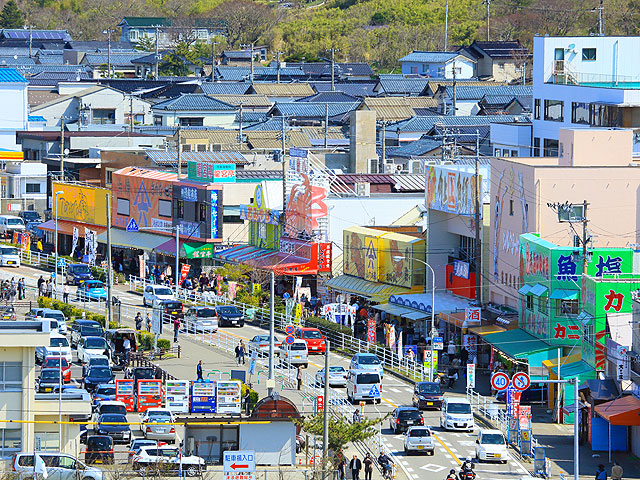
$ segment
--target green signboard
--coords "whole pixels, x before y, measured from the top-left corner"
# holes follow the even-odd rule
[[[182,249],[187,259],[188,258],[194,259],[201,258],[213,258],[214,252],[214,245],[210,243],[190,242],[186,242],[181,244]]]
[[[236,179],[236,165],[232,163],[228,164],[222,163],[206,162],[188,161],[188,179],[201,182],[212,183],[235,183]]]

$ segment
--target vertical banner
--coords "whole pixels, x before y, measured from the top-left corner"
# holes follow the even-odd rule
[[[180,275],[179,285],[182,285],[185,280],[187,277],[190,270],[190,265],[188,264],[184,264],[186,265],[182,265]]]
[[[139,255],[138,257],[139,259],[139,263],[138,261],[139,267],[139,277],[141,278],[145,278],[146,276],[146,265],[144,255]]]
[[[72,258],[77,247],[78,240],[79,234],[78,228],[74,226],[73,229],[72,247],[70,255]]]
[[[301,276],[297,276],[296,278],[295,276],[295,287],[294,294],[293,298],[297,301],[299,300],[298,296],[300,288],[301,288],[302,284],[302,278]]]
[[[375,343],[376,337],[376,324],[375,319],[369,318],[368,320],[367,341],[367,342],[371,344]]]
[[[237,283],[232,281],[230,281],[228,282],[229,290],[229,298],[230,300],[234,300],[236,295],[237,285]]]
[[[476,383],[476,365],[474,364],[467,364],[466,387],[468,389],[475,389]]]
[[[223,278],[222,275],[218,274],[217,277],[217,294],[218,296],[222,295]]]

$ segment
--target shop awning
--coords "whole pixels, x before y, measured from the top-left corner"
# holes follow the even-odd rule
[[[515,329],[509,330],[503,332],[485,335],[483,340],[495,348],[501,351],[510,357],[516,359],[524,358],[533,353],[545,351],[551,349],[557,350],[557,347],[552,346],[537,338],[525,331],[519,328]]]
[[[277,250],[263,249],[247,245],[242,246],[238,246],[213,254],[211,258],[215,258],[236,263],[242,263],[257,268],[269,270],[274,270],[276,275],[292,274],[293,275],[309,275],[317,273],[317,265],[315,265],[308,259],[281,252]],[[185,246],[185,251],[189,248]]]
[[[606,379],[602,380],[598,379],[587,379],[585,385],[589,390],[594,401],[604,402],[614,400],[620,396],[620,391],[616,382],[612,379]]]
[[[550,296],[551,299],[572,300],[578,299],[579,294],[579,290],[573,290],[555,289]]]
[[[412,292],[407,288],[401,287],[375,282],[368,281],[361,278],[348,275],[341,275],[326,282],[326,286],[338,291],[355,294],[372,300],[379,303],[387,302],[392,295],[408,294]]]
[[[180,257],[185,257],[190,259],[209,258],[209,259],[213,258],[215,247],[213,243],[197,242],[180,242]],[[175,238],[172,238],[157,247],[155,252],[175,257],[176,244]]]
[[[536,296],[540,296],[544,295],[547,291],[547,287],[541,284],[535,284],[537,285],[533,286],[529,292],[529,294]]]
[[[595,377],[595,372],[594,368],[584,361],[580,360],[575,362],[565,364],[561,364],[560,369],[560,375],[561,379],[568,379],[576,377],[580,377],[586,374],[592,373]],[[550,372],[557,376],[557,366],[556,366],[552,368],[551,367]]]
[[[627,395],[605,403],[595,406],[595,412],[601,417],[608,421],[611,425],[634,426],[640,426],[640,400],[632,395]]]
[[[506,329],[497,325],[487,325],[483,326],[477,326],[469,328],[469,332],[476,335],[483,336],[502,332],[506,331]]]
[[[431,316],[429,314],[411,309],[388,303],[386,304],[374,305],[373,308],[388,313],[388,314],[405,318],[412,320],[417,320],[425,318]]]
[[[73,228],[77,227],[79,237],[84,238],[85,236],[85,227],[91,230],[95,231],[99,234],[106,231],[106,227],[102,226],[92,225],[77,222],[62,220],[58,219],[58,232],[62,234],[73,235]],[[44,231],[55,232],[55,218],[39,224],[37,228]]]
[[[121,229],[111,228],[111,242],[112,246],[146,250],[152,251],[167,240],[166,236],[156,234],[140,232],[128,232]],[[106,230],[102,233],[98,234],[97,238],[99,243],[107,244]]]
[[[532,285],[524,284],[518,291],[518,293],[521,295],[525,295],[529,294],[529,293],[533,287]]]
[[[429,313],[431,312],[432,300],[432,293],[408,293],[406,294],[395,294],[390,298],[390,302],[398,305]],[[454,295],[449,292],[442,292],[436,291],[435,296],[435,313],[463,312],[471,303],[469,299],[465,299]]]

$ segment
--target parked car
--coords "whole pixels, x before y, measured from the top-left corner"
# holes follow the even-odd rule
[[[87,358],[89,359],[82,365],[82,376],[84,377],[89,368],[98,366],[103,367],[112,367],[108,357],[104,355],[92,355]]]
[[[350,365],[350,369],[361,370],[368,370],[373,371],[379,374],[382,379],[384,375],[384,370],[383,365],[379,358],[375,354],[369,353],[356,353],[352,358]]]
[[[132,434],[126,415],[109,413],[110,414],[103,414],[99,416],[95,430],[98,435],[107,435],[111,437],[115,443],[129,444],[132,438]]]
[[[67,319],[62,311],[48,308],[43,308],[40,315],[42,318],[56,320],[58,323],[58,330],[62,335],[66,335],[68,331],[67,322],[66,324]]]
[[[308,349],[309,353],[317,353],[322,354],[326,353],[326,337],[316,328],[299,327],[295,329],[295,337],[304,340],[307,344]]]
[[[103,480],[103,471],[94,467],[90,467],[74,457],[74,456],[62,453],[44,452],[38,452],[48,470],[56,475],[51,480]],[[34,452],[25,452],[16,454],[13,459],[13,470],[19,474],[20,478],[34,478]]]
[[[98,463],[103,464],[114,464],[114,448],[113,450],[114,443],[112,437],[105,435],[91,435],[86,437],[85,463],[90,464]]]
[[[112,371],[109,367],[95,366],[88,369],[83,379],[82,384],[85,389],[90,392],[94,390],[98,384],[109,383],[114,380],[114,375]]]
[[[126,415],[127,413],[125,404],[121,401],[115,400],[105,400],[97,404],[94,415],[94,420],[96,423],[101,415],[109,414],[113,414]]]
[[[0,236],[11,237],[14,231],[20,232],[25,230],[25,224],[22,218],[16,216],[10,215],[0,215]]]
[[[435,443],[430,428],[423,426],[412,426],[407,429],[404,441],[404,450],[406,455],[410,455],[412,452],[419,453],[425,452],[430,455],[434,455],[435,449]]]
[[[219,326],[233,326],[244,327],[244,318],[242,313],[236,306],[230,305],[224,306],[216,306],[215,309]]]
[[[503,434],[500,430],[481,429],[478,434],[478,437],[476,441],[475,451],[476,459],[479,461],[497,461],[503,463],[507,463],[508,457],[507,444]]]
[[[280,360],[285,363],[289,363],[292,365],[301,365],[306,369],[308,365],[308,351],[306,342],[304,340],[296,339],[293,343],[289,344],[283,341],[280,345],[278,353],[280,356]]]
[[[182,319],[184,317],[183,308],[183,303],[178,300],[164,300],[155,304],[163,309],[163,321],[172,321],[176,318]]]
[[[61,374],[59,368],[43,368],[40,372],[39,377],[36,382],[36,389],[37,393],[50,393],[54,390],[54,386],[58,386],[61,381],[64,382],[64,380],[60,378]]]
[[[23,210],[19,213],[19,217],[21,217],[25,223],[37,221],[41,221],[41,217],[39,213],[37,211],[33,210]]]
[[[42,363],[42,368],[62,368],[63,378],[63,382],[68,383],[71,381],[71,363],[67,362],[66,358],[58,356],[50,356],[46,357]]]
[[[148,446],[154,447],[163,446],[167,444],[161,441],[149,440],[142,438],[137,438],[132,441],[128,454],[128,463],[132,463],[132,458],[133,460],[134,455],[138,454],[141,448]]]
[[[172,412],[165,408],[150,408],[145,411],[141,418],[141,428],[146,439],[161,440],[171,444],[175,443],[176,437],[175,419]]]
[[[86,264],[81,263],[79,264],[71,264],[67,266],[66,279],[67,283],[71,285],[79,285],[84,282],[88,280],[93,280],[93,276],[90,267]]]
[[[77,289],[77,293],[76,298],[79,301],[107,301],[107,293],[104,286],[103,282],[96,280],[86,280],[79,285]]]
[[[0,306],[0,320],[9,321],[13,321],[17,320],[16,312],[15,309],[13,305],[3,305],[5,306]]]
[[[412,406],[400,406],[392,411],[389,421],[390,428],[396,434],[405,432],[410,426],[419,425],[424,426],[424,419],[420,410]]]
[[[261,353],[267,355],[269,354],[270,342],[269,344],[270,335],[256,335],[248,342],[248,346],[249,352],[256,350]],[[278,338],[274,336],[274,351],[278,352],[277,351],[279,342]]]
[[[155,304],[164,300],[175,300],[173,292],[171,289],[163,285],[148,285],[144,288],[143,297],[143,304],[145,307],[150,306],[154,306]]]
[[[184,317],[184,321],[183,328],[190,332],[196,333],[201,332],[205,333],[210,332],[216,332],[218,329],[218,319],[214,308],[206,306],[196,306],[188,309]]]
[[[340,366],[330,366],[328,378],[329,378],[329,386],[339,386],[346,387],[347,377],[347,371],[344,367]],[[316,383],[324,387],[325,375],[325,369],[323,368],[317,372],[315,376]]]
[[[521,392],[520,399],[520,404],[546,403],[547,401],[548,390],[546,384],[536,384],[532,383],[529,388]],[[497,392],[496,396],[496,400],[499,402],[506,403],[506,390]]]
[[[4,246],[0,246],[0,266],[5,266],[20,267],[21,262],[20,255],[18,248],[10,246],[6,246],[2,245]]]
[[[35,352],[35,358],[37,363],[42,363],[46,357],[53,356],[60,356],[65,358],[69,364],[72,362],[72,358],[71,349],[68,341],[66,337],[56,332],[51,332],[48,346],[37,346]]]
[[[206,470],[206,464],[205,460],[199,457],[190,455],[180,455],[178,447],[162,446],[160,447],[146,446],[140,448],[140,452],[133,456],[132,463],[133,469],[144,475],[146,472],[159,470],[168,473],[177,473],[181,465],[183,471],[186,476],[193,477],[200,475],[202,471]]]
[[[412,400],[413,406],[420,409],[435,408],[440,409],[442,408],[443,396],[439,383],[433,382],[418,382],[415,386]]]
[[[71,344],[72,348],[76,348],[79,342],[81,337],[98,336],[103,336],[104,332],[101,325],[97,322],[92,320],[75,320],[71,327]]]
[[[82,337],[77,346],[77,355],[79,363],[86,363],[91,356],[100,355],[108,356],[110,352],[106,340],[102,337],[96,337],[90,336],[88,337]]]
[[[98,404],[109,401],[115,401],[116,395],[116,391],[115,384],[98,384],[94,390],[92,400],[92,405],[94,409],[97,408]]]

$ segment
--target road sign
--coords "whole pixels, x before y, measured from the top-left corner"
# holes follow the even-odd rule
[[[64,267],[66,264],[66,262],[64,258],[60,258],[58,261],[58,267]]]
[[[225,473],[238,472],[249,472],[251,473],[255,471],[255,451],[232,451],[228,450],[223,453],[223,469]]]
[[[292,325],[287,325],[285,328],[285,333],[288,335],[293,335],[294,333],[294,326]]]
[[[138,232],[139,230],[138,224],[135,222],[134,218],[131,218],[126,227],[126,231],[129,232]]]
[[[369,395],[371,397],[378,397],[380,396],[380,392],[377,386],[375,385],[374,384],[370,390]]]
[[[491,377],[491,384],[492,388],[498,391],[504,390],[508,387],[510,379],[506,373],[500,372],[495,372]]]
[[[443,337],[433,337],[433,346],[435,350],[443,350],[444,345],[443,342]]]
[[[323,411],[324,407],[324,396],[322,395],[318,395],[316,398],[316,413],[319,413]]]
[[[56,278],[56,272],[51,272],[51,278],[54,279]]]
[[[530,385],[530,378],[528,374],[524,372],[518,372],[512,376],[512,385],[518,390],[526,390]]]
[[[285,338],[285,342],[288,344],[290,344],[294,343],[295,339],[292,335],[289,335]]]

